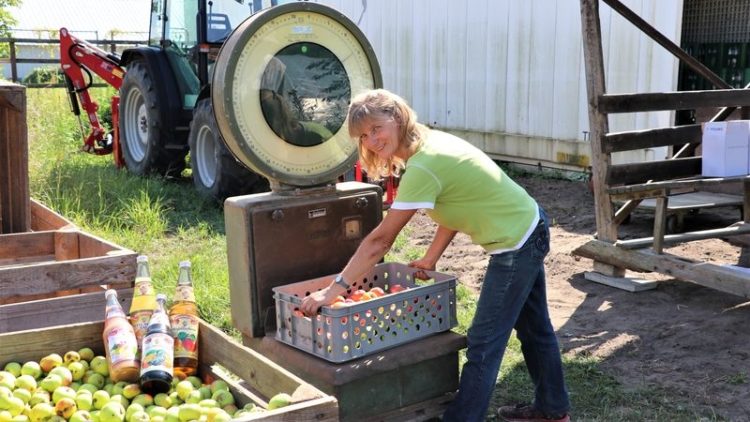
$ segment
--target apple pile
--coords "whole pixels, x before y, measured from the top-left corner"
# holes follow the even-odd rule
[[[185,422],[190,421],[223,422],[247,413],[266,411],[263,407],[250,403],[239,409],[226,381],[217,380],[205,385],[199,377],[191,376],[181,380],[175,377],[169,392],[153,396],[142,392],[138,383],[114,382],[109,378],[109,367],[105,356],[96,356],[91,348],[83,348],[78,351],[69,351],[62,356],[56,353],[49,354],[39,361],[8,362],[0,372],[0,422],[70,421],[75,422],[91,421],[100,422]],[[291,404],[291,398],[288,394],[280,393],[269,400],[268,411]]]
[[[400,292],[409,289],[409,287],[405,287],[399,284],[390,285],[387,292],[382,287],[374,287],[369,290],[359,289],[351,293],[347,296],[338,295],[330,306],[331,308],[335,309],[350,305],[355,303],[372,300],[386,295]]]

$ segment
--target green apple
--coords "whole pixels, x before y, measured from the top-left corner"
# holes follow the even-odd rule
[[[141,394],[141,390],[139,384],[133,383],[131,383],[122,388],[122,394],[125,398],[130,399],[132,399],[138,395]]]
[[[76,361],[74,362],[70,362],[67,367],[70,372],[72,376],[72,380],[77,381],[81,380],[84,376],[86,372],[86,369],[84,365],[81,361]]]
[[[234,404],[228,404],[230,405],[223,406],[222,409],[227,413],[230,415],[234,415],[238,410],[237,406]]]
[[[27,361],[22,365],[21,372],[22,375],[29,375],[36,379],[40,379],[43,373],[39,363],[32,361]]]
[[[191,392],[194,391],[195,388],[192,383],[188,380],[184,380],[179,382],[175,388],[175,390],[182,401],[186,401]]]
[[[168,394],[164,393],[159,393],[154,396],[154,404],[161,407],[168,409],[173,405],[172,400]]]
[[[0,386],[4,386],[12,390],[15,386],[15,382],[17,377],[10,372],[6,371],[2,370],[4,371],[0,371]]]
[[[62,357],[56,353],[52,353],[40,359],[39,364],[42,370],[46,373],[48,373],[55,367],[62,365],[63,361]]]
[[[235,400],[232,394],[229,390],[218,390],[210,397],[217,402],[220,407],[224,407],[230,404],[234,404]]]
[[[12,390],[9,388],[4,386],[0,386],[0,409],[5,409],[9,399],[14,396]]]
[[[190,392],[185,400],[186,403],[191,403],[196,404],[200,402],[203,398],[201,392],[198,390],[194,390]]]
[[[13,396],[17,397],[22,400],[25,402],[23,403],[28,403],[32,396],[32,392],[26,389],[22,388],[18,388],[13,390]]]
[[[77,362],[81,360],[81,358],[80,354],[76,351],[67,351],[63,356],[63,361],[66,366],[70,363],[75,362]]]
[[[198,388],[198,390],[201,394],[202,399],[207,399],[211,398],[212,394],[212,392],[209,386],[205,385]]]
[[[101,412],[100,410],[92,410],[88,412],[90,413],[93,420],[93,422],[100,422],[100,420],[99,416]]]
[[[63,385],[63,380],[59,375],[55,374],[49,374],[39,382],[39,386],[46,391],[52,392],[59,387]]]
[[[133,413],[140,411],[145,411],[145,408],[141,405],[137,403],[133,403],[126,408],[125,419],[129,421]]]
[[[189,376],[184,379],[188,381],[193,385],[194,389],[198,389],[199,388],[203,385],[202,381],[199,377],[195,376]]]
[[[19,377],[21,374],[21,364],[18,362],[11,361],[11,362],[6,363],[3,369],[5,371],[9,372],[15,376],[15,377]]]
[[[269,400],[268,405],[268,409],[271,410],[287,406],[291,403],[292,399],[290,395],[286,393],[279,393],[274,396]]]
[[[145,408],[154,404],[154,400],[152,395],[144,393],[143,393],[136,396],[132,399],[132,403],[137,403],[141,405]]]
[[[219,408],[210,408],[207,412],[207,422],[227,422],[232,420],[232,416],[223,410]]]
[[[97,373],[105,377],[109,375],[109,366],[107,361],[104,356],[95,356],[90,362],[90,368]]]
[[[104,376],[96,372],[91,372],[83,377],[83,382],[87,384],[91,384],[97,387],[97,389],[102,389],[105,385],[105,381],[106,381]]]
[[[143,410],[139,410],[135,412],[128,418],[126,418],[127,422],[149,422],[150,418],[147,413]]]
[[[57,366],[50,371],[48,375],[54,374],[59,375],[62,380],[63,385],[69,385],[72,383],[73,379],[71,371],[67,367],[63,366]]]
[[[165,418],[167,414],[167,408],[160,406],[156,405],[158,406],[151,406],[146,410],[148,414],[152,419],[152,421],[154,417],[160,417]]]
[[[123,394],[124,387],[130,384],[126,381],[119,381],[114,384],[112,388],[111,395],[122,394]]]
[[[60,400],[63,398],[70,398],[74,400],[77,394],[75,390],[67,386],[61,386],[57,388],[52,392],[52,402],[56,404]]]
[[[216,401],[212,399],[203,399],[198,403],[201,407],[208,408],[218,408],[220,407]]]
[[[179,406],[174,406],[167,409],[167,414],[164,418],[164,422],[180,422],[179,415]]]
[[[92,394],[93,406],[95,410],[100,410],[108,403],[110,399],[110,395],[106,391],[102,390],[98,390]]]
[[[10,422],[12,421],[14,416],[8,411],[6,410],[0,410],[0,422]]]
[[[93,384],[85,383],[81,385],[77,391],[81,391],[84,390],[84,391],[88,391],[93,394],[95,392],[99,390],[99,388]]]
[[[102,422],[123,422],[125,419],[125,408],[118,402],[110,401],[100,410],[99,419]]]
[[[28,390],[32,392],[32,393],[36,391],[38,385],[36,380],[33,376],[29,375],[21,375],[15,379],[15,388],[20,388]]]
[[[77,391],[79,390],[82,384],[81,382],[75,381],[68,386],[71,387],[73,389]]]
[[[71,417],[68,422],[86,422],[93,421],[93,418],[89,411],[85,410],[77,410]]]
[[[113,401],[119,402],[122,406],[126,408],[129,406],[130,402],[129,400],[121,395],[114,395],[110,396],[110,402]]]
[[[45,421],[52,417],[56,415],[55,408],[51,404],[47,403],[39,403],[34,405],[29,412],[28,416],[31,422],[40,422]]]
[[[172,406],[178,406],[184,402],[179,395],[177,391],[173,391],[169,393],[169,398],[170,398],[172,402]]]
[[[201,408],[198,404],[192,403],[186,403],[179,406],[178,416],[180,420],[184,422],[194,420],[198,420],[201,415]]]
[[[51,403],[51,398],[50,394],[46,391],[41,389],[34,392],[28,403],[29,406],[32,407],[39,403]]]
[[[75,400],[68,397],[66,397],[59,400],[55,405],[55,410],[57,415],[63,418],[68,419],[78,410]]]
[[[95,353],[92,349],[88,347],[84,347],[77,351],[82,360],[89,362],[95,357]]]
[[[78,409],[87,411],[93,409],[93,394],[84,389],[87,393],[78,392],[75,398],[76,404]]]
[[[8,400],[6,410],[8,410],[14,417],[22,413],[26,407],[26,403],[21,399],[12,395]]]

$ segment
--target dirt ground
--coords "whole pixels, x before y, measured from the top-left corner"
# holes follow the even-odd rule
[[[750,421],[750,391],[747,387],[750,374],[750,308],[746,299],[657,274],[627,274],[660,281],[656,289],[634,293],[584,280],[584,272],[592,270],[592,260],[572,256],[571,251],[592,238],[596,226],[593,196],[585,183],[528,176],[516,178],[544,207],[552,219],[552,249],[546,261],[549,307],[563,352],[568,355],[589,354],[603,359],[602,369],[629,389],[651,386],[664,389],[677,399],[691,406],[712,408],[719,417],[734,421]],[[478,291],[481,286],[486,257],[480,247],[471,244],[467,236],[458,235],[438,265],[436,270],[457,275],[460,282]],[[678,255],[725,264],[737,264],[739,249],[718,239],[685,244],[667,250]],[[738,220],[740,214],[736,208],[715,208],[686,218],[687,230],[726,226]],[[620,238],[649,237],[653,226],[653,213],[640,207],[634,213],[629,224],[620,226]],[[415,228],[411,233],[423,233],[411,239],[415,244],[428,245],[435,226],[427,216],[419,214],[411,223]]]

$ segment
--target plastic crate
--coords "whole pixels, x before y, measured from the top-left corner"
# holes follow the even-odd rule
[[[276,301],[277,330],[276,338],[280,341],[332,362],[344,362],[412,341],[436,333],[449,330],[457,324],[455,295],[456,277],[436,272],[426,272],[434,281],[424,282],[413,277],[415,269],[399,263],[383,263],[375,266],[373,270],[361,280],[352,283],[351,291],[362,289],[368,291],[374,287],[380,287],[387,292],[392,285],[399,284],[409,289],[365,301],[353,303],[339,308],[323,306],[319,314],[313,318],[300,315],[299,307],[302,298],[329,285],[333,276],[327,276],[273,288]]]

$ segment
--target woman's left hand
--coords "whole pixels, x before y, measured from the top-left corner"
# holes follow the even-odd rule
[[[307,316],[314,316],[320,307],[332,303],[336,297],[336,294],[330,286],[312,293],[303,299],[299,309]]]
[[[407,264],[410,267],[428,271],[435,271],[435,263],[428,259],[423,257],[423,258],[411,262]],[[431,278],[423,271],[418,271],[414,273],[414,277],[424,280],[427,280]]]

